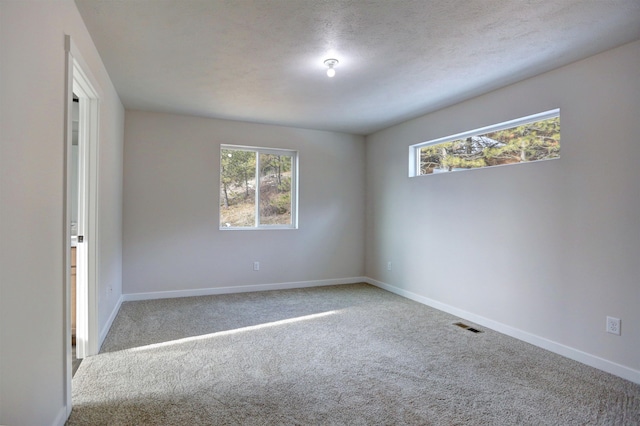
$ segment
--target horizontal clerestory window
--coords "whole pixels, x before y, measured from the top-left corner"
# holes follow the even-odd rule
[[[553,110],[437,139],[410,146],[409,159],[409,177],[457,171],[560,158],[560,122],[559,109]]]
[[[220,152],[220,229],[297,229],[297,187],[298,155],[296,151],[289,150],[229,145],[222,145]]]

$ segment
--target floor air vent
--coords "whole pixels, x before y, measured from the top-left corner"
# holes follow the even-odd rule
[[[456,322],[458,323],[454,323],[454,325],[465,329],[474,333],[481,333],[482,331],[475,328],[469,326],[461,322]]]

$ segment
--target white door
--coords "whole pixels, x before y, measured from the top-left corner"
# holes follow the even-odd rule
[[[73,64],[73,92],[79,99],[78,142],[78,201],[76,265],[76,306],[77,310],[76,327],[76,349],[78,358],[96,354],[98,350],[97,311],[96,289],[97,285],[97,181],[98,115],[99,98],[89,79],[78,61],[74,57]]]

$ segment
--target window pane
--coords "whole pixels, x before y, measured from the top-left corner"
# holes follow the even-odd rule
[[[220,229],[255,228],[277,229],[286,228],[293,229],[297,228],[296,212],[297,182],[297,152],[283,149],[222,145],[220,152]]]
[[[292,225],[291,212],[292,199],[291,194],[292,187],[291,183],[292,175],[292,157],[288,155],[265,154],[261,152],[260,157],[260,169],[259,173],[260,179],[260,225]]]
[[[220,210],[220,227],[255,227],[255,197],[256,153],[252,151],[221,149]]]
[[[460,170],[510,164],[556,158],[560,157],[560,117],[555,117],[533,122],[514,127],[437,144],[424,146],[419,149],[419,175]]]

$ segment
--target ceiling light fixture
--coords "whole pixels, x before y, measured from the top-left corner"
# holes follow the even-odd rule
[[[334,77],[336,72],[334,68],[339,62],[337,59],[325,59],[324,64],[328,67],[327,72],[327,76],[330,77]]]

